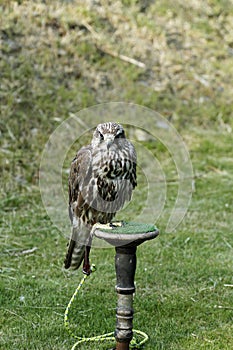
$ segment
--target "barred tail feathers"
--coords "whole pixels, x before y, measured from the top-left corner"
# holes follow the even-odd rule
[[[90,231],[91,230],[86,227],[82,225],[81,226],[83,227],[76,226],[78,225],[73,225],[72,231],[71,238],[68,244],[68,248],[66,256],[64,261],[64,265],[67,270],[69,268],[74,269],[78,269],[82,262],[84,258],[85,252],[85,248],[89,240]]]
[[[64,263],[67,270],[69,268],[74,269],[78,269],[82,262],[84,258],[85,252],[85,245],[81,244],[78,243],[78,242],[71,239],[68,246],[68,250],[65,259]]]

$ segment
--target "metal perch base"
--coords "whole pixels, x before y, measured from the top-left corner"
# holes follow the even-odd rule
[[[144,241],[153,239],[157,237],[159,233],[158,229],[153,225],[138,223],[123,222],[121,226],[117,226],[109,229],[97,228],[95,229],[94,234],[97,238],[103,239],[115,247],[116,253],[115,258],[116,280],[116,291],[118,296],[117,307],[115,336],[116,342],[116,346],[115,350],[129,350],[130,341],[132,340],[133,336],[133,294],[135,290],[134,280],[136,268],[136,254],[137,246],[143,243]]]

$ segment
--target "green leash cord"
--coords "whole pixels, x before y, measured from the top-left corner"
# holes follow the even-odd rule
[[[75,298],[86,280],[90,275],[84,275],[84,276],[80,282],[69,302],[65,311],[64,318],[64,323],[65,327],[69,333],[72,337],[78,340],[73,346],[71,350],[74,350],[79,344],[93,342],[102,342],[111,341],[111,342],[115,341],[114,332],[108,333],[102,335],[90,337],[89,338],[76,336],[71,330],[69,325],[68,316],[70,308]],[[143,338],[140,342],[137,342],[135,338],[133,338],[131,342],[130,347],[135,349],[139,349],[146,343],[148,339],[148,335],[145,333],[141,331],[137,330],[133,330],[133,333]],[[91,273],[96,271],[95,265],[91,265]]]

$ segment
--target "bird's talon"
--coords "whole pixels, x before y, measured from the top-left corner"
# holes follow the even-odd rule
[[[111,228],[122,227],[123,226],[123,222],[112,222],[109,224]]]

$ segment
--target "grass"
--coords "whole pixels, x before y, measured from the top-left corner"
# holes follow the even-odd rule
[[[1,79],[0,164],[1,177],[0,228],[1,253],[0,288],[0,349],[70,349],[74,343],[65,330],[63,324],[63,315],[68,302],[82,276],[81,272],[65,272],[62,267],[66,246],[66,238],[51,222],[42,204],[38,183],[41,154],[50,135],[58,125],[72,113],[101,102],[122,101],[142,104],[161,113],[176,127],[187,145],[194,168],[195,186],[188,214],[173,233],[165,233],[167,216],[176,201],[177,186],[175,168],[168,152],[161,143],[149,140],[139,141],[156,156],[168,180],[165,209],[156,224],[162,233],[156,240],[145,243],[138,248],[137,262],[134,328],[147,332],[150,338],[144,349],[148,350],[181,349],[229,349],[233,348],[232,261],[233,240],[232,229],[232,190],[233,185],[232,114],[232,46],[231,29],[233,16],[231,2],[207,1],[203,7],[201,1],[177,2],[177,7],[170,1],[159,2],[125,1],[110,4],[103,1],[90,7],[78,1],[56,1],[51,2],[29,1],[0,1],[1,28],[0,75]],[[77,335],[93,335],[113,331],[115,326],[115,293],[114,250],[93,248],[91,257],[97,268],[79,295],[71,311],[71,321]],[[145,63],[145,70],[107,54],[105,48]],[[139,210],[140,200],[144,201],[144,192],[139,189],[128,216]],[[81,345],[80,349],[93,349],[93,345]],[[112,345],[104,344],[97,349],[108,349]],[[69,163],[68,158],[64,166],[66,171]]]

